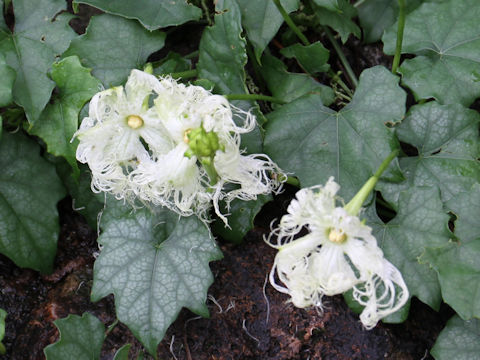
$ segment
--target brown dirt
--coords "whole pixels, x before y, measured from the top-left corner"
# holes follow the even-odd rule
[[[183,310],[175,323],[171,326],[158,350],[160,359],[232,360],[335,359],[432,359],[427,353],[450,313],[447,309],[438,314],[419,302],[413,300],[410,318],[406,323],[396,325],[380,324],[371,331],[364,330],[356,314],[349,310],[341,296],[329,298],[323,315],[315,310],[298,309],[286,302],[287,296],[274,290],[265,280],[276,251],[263,242],[270,221],[281,214],[293,193],[288,191],[266,206],[257,219],[256,226],[247,236],[242,246],[222,245],[225,259],[210,264],[215,277],[207,302],[211,315],[210,319],[199,318],[187,310]],[[31,270],[17,268],[7,257],[0,256],[0,306],[8,312],[5,342],[7,353],[2,359],[22,360],[44,359],[43,348],[57,340],[58,333],[52,321],[72,313],[80,315],[86,311],[93,313],[108,327],[115,319],[112,295],[95,304],[89,302],[94,256],[98,250],[95,240],[96,232],[89,228],[81,216],[71,210],[70,200],[66,199],[59,205],[62,226],[54,273],[45,277]],[[132,343],[131,358],[142,352],[142,347],[125,326],[120,324],[107,337],[102,352],[102,360],[112,359],[116,350],[126,343]]]

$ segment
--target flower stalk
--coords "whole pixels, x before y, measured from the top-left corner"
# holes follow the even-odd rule
[[[405,24],[405,0],[398,0],[399,10],[399,14],[397,31],[396,48],[392,66],[392,73],[396,75],[400,60],[403,40],[403,36]]]
[[[357,193],[344,208],[345,208],[350,215],[357,216],[363,204],[374,188],[383,172],[384,172],[392,160],[397,156],[399,152],[398,150],[393,150],[389,155],[381,164],[373,176],[368,179],[367,181]]]

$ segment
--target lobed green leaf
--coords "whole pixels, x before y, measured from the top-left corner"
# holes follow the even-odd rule
[[[66,194],[55,172],[54,166],[40,157],[40,147],[33,141],[20,133],[14,134],[4,133],[0,142],[0,203],[0,253],[6,255],[20,267],[28,267],[46,273],[52,270],[59,230],[57,203]]]
[[[136,19],[147,29],[151,31],[161,28],[179,25],[192,20],[196,20],[200,19],[202,12],[199,8],[190,4],[185,0],[169,1],[147,0],[137,0],[133,2],[129,0],[117,0],[113,2],[109,0],[75,0],[74,3],[81,3],[90,5],[100,9],[108,13],[121,16],[130,19]]]
[[[467,109],[460,105],[441,105],[436,102],[430,102],[425,104],[413,106],[402,123],[398,127],[397,131],[398,137],[402,142],[413,145],[418,151],[418,156],[404,157],[400,159],[400,165],[406,177],[406,181],[400,184],[389,184],[382,187],[383,195],[395,205],[400,190],[413,186],[439,186],[441,193],[442,201],[446,202],[452,199],[448,206],[455,206],[455,198],[464,191],[468,191],[475,183],[480,181],[480,164],[478,159],[480,154],[478,127],[480,116],[476,111]]]
[[[71,166],[77,178],[79,174],[79,170],[76,158],[76,148],[78,144],[78,140],[72,141],[72,137],[78,128],[78,120],[79,112],[87,101],[96,93],[100,90],[101,82],[90,75],[90,69],[82,67],[79,60],[76,56],[68,57],[53,65],[51,77],[57,85],[58,92],[54,95],[53,100],[45,109],[38,120],[29,131],[31,134],[36,135],[43,139],[46,143],[48,152],[56,156],[61,156],[65,158]]]
[[[156,214],[145,208],[136,211],[116,200],[110,200],[107,204],[101,220],[102,233],[98,240],[102,250],[94,265],[94,281],[92,291],[92,300],[96,301],[111,293],[115,295],[116,312],[118,319],[127,325],[134,334],[145,346],[151,354],[155,354],[157,345],[162,339],[168,327],[176,318],[182,307],[186,307],[195,313],[204,316],[208,316],[208,310],[205,303],[208,288],[213,281],[213,277],[208,266],[209,262],[221,258],[222,254],[205,225],[194,216],[185,218],[167,210],[159,209]]]
[[[297,43],[291,46],[284,48],[280,50],[281,54],[288,58],[295,58],[302,67],[304,69],[309,73],[312,74],[320,72],[325,72],[329,70],[330,66],[328,63],[329,52],[319,41],[307,46]]]
[[[91,17],[90,22],[85,34],[75,39],[65,53],[64,57],[77,55],[84,66],[93,69],[92,74],[101,81],[107,87],[119,85],[124,83],[132,69],[142,69],[149,55],[163,47],[165,39],[165,33],[148,31],[135,21],[106,14]]]
[[[373,233],[384,253],[386,258],[400,270],[409,290],[411,296],[416,296],[422,301],[438,311],[442,300],[439,283],[435,272],[427,265],[419,262],[419,258],[424,252],[427,247],[441,247],[447,244],[451,235],[447,226],[449,216],[444,212],[438,189],[422,187],[410,187],[407,191],[401,192],[399,196],[398,211],[396,217],[385,225],[379,218],[370,216],[368,223],[373,229]]]
[[[433,98],[444,104],[459,103],[468,107],[480,94],[480,23],[478,19],[480,15],[480,7],[477,0],[450,0],[438,3],[424,3],[415,11],[407,15],[402,49],[402,53],[416,54],[416,58],[404,60],[399,70],[402,75],[402,83],[410,88],[417,99],[424,99]],[[395,50],[396,36],[396,26],[389,29],[383,37],[385,54],[393,54]]]
[[[332,9],[332,5],[330,1],[320,0],[313,0],[317,5],[315,9],[315,13],[321,25],[328,25],[340,34],[341,39],[344,44],[347,40],[351,33],[359,39],[361,36],[361,30],[352,19],[357,15],[357,9],[346,0],[337,0],[333,10]]]
[[[302,187],[325,183],[333,175],[341,187],[341,194],[346,200],[351,198],[360,188],[368,178],[372,176],[385,157],[400,146],[392,131],[385,125],[402,119],[405,109],[405,93],[398,85],[398,78],[394,76],[383,67],[376,67],[363,71],[359,85],[351,103],[338,112],[325,107],[318,95],[310,95],[296,100],[269,114],[265,138],[265,152],[285,171],[290,172],[299,178]],[[398,181],[402,179],[394,161],[384,176],[392,181]]]
[[[431,353],[436,360],[449,360],[453,359],[458,360],[471,360],[477,358],[480,351],[480,319],[475,319],[468,321],[463,321],[459,316],[454,316],[448,321],[446,326],[438,337],[433,348],[432,347]]]
[[[253,46],[256,59],[260,63],[263,51],[278,31],[284,20],[273,1],[269,0],[236,0],[240,9],[242,17],[242,22],[249,40]],[[298,0],[280,0],[281,4],[288,14],[298,9],[299,5]]]
[[[233,243],[238,244],[242,243],[244,237],[254,226],[254,219],[266,203],[272,200],[272,195],[259,195],[256,200],[246,201],[238,199],[234,199],[231,203],[228,212],[224,205],[221,209],[223,213],[228,213],[228,220],[229,228],[220,220],[217,220],[213,225],[212,230],[218,235],[219,235],[224,239]]]
[[[277,98],[286,102],[291,102],[307,94],[311,94],[315,93],[319,94],[323,104],[327,106],[333,103],[335,95],[331,88],[320,83],[315,80],[309,75],[300,73],[289,73],[285,64],[279,59],[269,55],[264,55],[262,59],[262,74],[272,95]]]
[[[458,219],[455,223],[455,234],[458,238],[458,242],[453,242],[447,246],[439,248],[429,248],[422,257],[422,261],[427,261],[438,273],[443,298],[465,321],[474,317],[480,318],[480,264],[478,260],[480,256],[480,227],[478,223],[478,216],[480,212],[480,184],[476,183],[471,190],[463,193],[458,197],[456,214]]]
[[[76,36],[74,32],[68,25],[68,21],[73,17],[69,14],[60,12],[66,9],[66,3],[62,0],[13,0],[13,6],[15,17],[15,24],[13,33],[4,26],[0,26],[0,52],[5,56],[6,64],[17,72],[12,93],[14,102],[23,107],[29,122],[34,123],[48,102],[55,85],[53,81],[48,78],[47,73],[56,57],[60,56],[68,47],[72,39]]]
[[[60,339],[55,343],[48,346],[43,350],[47,360],[93,360],[100,359],[101,348],[104,340],[105,328],[102,322],[93,315],[86,312],[81,317],[77,315],[69,315],[68,317],[54,321],[54,323],[58,329],[60,334]]]

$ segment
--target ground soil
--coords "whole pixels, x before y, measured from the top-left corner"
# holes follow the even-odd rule
[[[328,298],[323,314],[314,309],[297,309],[287,302],[288,297],[276,291],[265,281],[276,251],[264,243],[263,236],[268,233],[270,220],[281,215],[293,194],[292,188],[283,193],[273,203],[267,204],[257,218],[255,228],[247,234],[244,244],[237,246],[221,243],[225,258],[210,265],[216,280],[209,290],[207,302],[211,315],[209,319],[200,318],[184,309],[177,320],[170,328],[158,349],[160,359],[196,359],[200,360],[257,359],[265,360],[302,359],[342,360],[351,359],[432,359],[428,352],[451,313],[446,307],[438,314],[419,301],[413,300],[409,319],[403,324],[381,324],[367,332],[358,320],[358,316],[349,309],[341,296]],[[112,295],[95,304],[89,301],[93,264],[98,250],[96,242],[97,233],[87,225],[84,219],[71,209],[71,199],[67,198],[59,204],[61,230],[54,272],[49,275],[41,275],[31,270],[18,268],[6,257],[0,256],[0,306],[8,312],[5,342],[7,353],[2,359],[10,360],[44,359],[43,347],[58,340],[58,332],[52,321],[70,314],[81,314],[86,311],[93,313],[107,326],[116,321]],[[101,360],[113,359],[115,351],[126,343],[132,343],[131,360],[144,351],[141,345],[124,325],[118,324],[107,337],[102,352]],[[147,353],[144,359],[151,359]]]

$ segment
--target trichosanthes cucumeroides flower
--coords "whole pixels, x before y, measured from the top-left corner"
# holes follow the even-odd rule
[[[257,122],[252,114],[233,107],[224,96],[215,95],[199,86],[185,85],[169,77],[158,78],[146,72],[133,69],[124,87],[120,86],[101,91],[92,98],[89,105],[89,116],[84,118],[75,136],[79,141],[76,158],[81,162],[88,164],[92,172],[92,191],[112,193],[117,198],[132,202],[137,199],[149,204],[165,206],[183,216],[195,214],[205,221],[212,203],[218,216],[227,224],[226,216],[220,212],[219,201],[224,199],[227,205],[235,198],[246,200],[256,199],[257,195],[278,191],[285,176],[275,163],[265,154],[245,155],[240,148],[240,136],[253,130]],[[232,184],[227,191],[225,184]]]
[[[354,299],[364,308],[359,318],[367,330],[373,328],[380,319],[399,310],[408,301],[409,293],[400,271],[385,258],[370,228],[357,216],[364,201],[373,188],[383,169],[376,176],[372,177],[352,200],[346,206],[338,206],[337,193],[340,187],[331,177],[324,186],[315,186],[299,190],[287,209],[288,213],[282,217],[278,226],[271,233],[267,240],[270,245],[278,249],[270,275],[270,281],[274,288],[291,296],[290,301],[297,307],[303,308],[313,306],[322,309],[322,298],[344,293],[352,288]],[[294,238],[303,229],[307,229],[309,233],[301,238]]]

